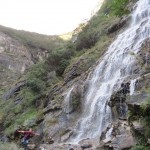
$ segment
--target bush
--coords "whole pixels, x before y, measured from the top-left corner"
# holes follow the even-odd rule
[[[89,28],[88,27],[87,25],[85,29],[82,30],[85,32],[81,32],[78,37],[78,39],[76,45],[76,49],[77,51],[81,50],[85,48],[85,49],[89,49],[93,46],[94,46],[96,42],[97,42],[99,37],[99,33],[94,31],[95,30],[93,30]]]
[[[41,79],[46,75],[47,71],[45,66],[43,62],[36,64],[31,67],[28,71],[27,78],[41,78]]]
[[[49,54],[49,56],[46,62],[46,63],[49,68],[48,68],[50,71],[54,71],[55,70],[58,76],[61,76],[63,73],[65,69],[69,64],[71,58],[75,53],[74,48],[70,45],[67,46],[69,47],[57,49]]]
[[[34,92],[38,93],[43,92],[46,88],[45,82],[37,78],[30,78],[32,79],[28,79],[27,82],[27,86]]]
[[[149,147],[142,145],[136,145],[132,148],[130,149],[132,150],[149,150]]]
[[[112,0],[111,4],[110,5],[111,12],[115,15],[120,17],[124,15],[124,14],[128,14],[129,12],[128,8],[127,10],[127,4],[131,1],[129,0]]]
[[[29,106],[27,107],[31,106],[32,106],[32,105],[36,99],[37,95],[37,94],[33,92],[29,89],[23,89],[21,95],[23,98],[23,105],[25,106]]]
[[[19,150],[19,149],[16,144],[12,143],[0,143],[0,149],[3,150]]]

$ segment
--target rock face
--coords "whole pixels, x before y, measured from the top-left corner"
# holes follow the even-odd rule
[[[5,100],[8,100],[11,96],[15,94],[15,92],[18,92],[24,85],[25,87],[25,82],[20,82],[22,83],[19,83],[13,87],[4,94],[2,98]]]
[[[32,66],[33,62],[32,59],[31,54],[27,48],[22,44],[18,41],[13,39],[7,35],[1,32],[0,33],[0,64],[6,68],[14,71],[17,72],[23,73],[27,67],[28,68],[31,64]]]
[[[29,45],[28,46],[24,44],[20,39],[20,41],[10,36],[8,35],[10,34],[6,34],[1,31],[0,32],[0,85],[4,87],[7,85],[9,86],[12,83],[23,73],[24,73],[26,69],[27,69],[32,65],[37,62],[42,60],[46,57],[47,57],[48,50],[44,49],[44,50],[37,47],[33,47]]]
[[[126,102],[125,104],[126,98],[128,96],[126,96],[130,91],[130,83],[128,82],[124,83],[122,83],[121,88],[120,90],[114,93],[113,94],[111,97],[111,98],[108,104],[111,108],[112,106],[113,117],[115,118],[119,118],[125,120],[123,119],[127,119],[127,107]]]
[[[119,22],[112,25],[107,29],[107,34],[109,34],[113,33],[117,31],[126,25],[128,20],[129,20],[129,17],[125,16],[119,20]]]
[[[112,126],[112,131],[110,135],[108,137],[104,138],[102,142],[101,141],[101,145],[104,149],[108,149],[119,150],[130,149],[132,146],[136,144],[135,140],[131,132],[130,133],[130,129],[127,122],[125,121],[119,121],[118,123],[114,123]]]

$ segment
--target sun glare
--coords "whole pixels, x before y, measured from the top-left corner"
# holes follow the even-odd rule
[[[0,25],[5,25],[3,26],[11,27],[17,29],[30,31],[45,34],[61,34],[72,31],[74,29],[75,29],[81,21],[90,17],[93,9],[97,5],[100,0],[3,0],[2,2],[1,0],[0,19]]]

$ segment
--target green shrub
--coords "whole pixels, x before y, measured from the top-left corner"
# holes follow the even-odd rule
[[[120,17],[124,15],[124,14],[128,14],[129,12],[129,10],[127,8],[127,4],[129,4],[130,0],[112,0],[111,5],[110,3],[110,7],[112,14],[113,14]]]
[[[55,70],[58,76],[61,76],[63,73],[65,69],[69,64],[71,57],[75,54],[74,47],[73,49],[72,45],[69,45],[65,48],[61,48],[57,49],[49,54],[49,56],[46,62],[47,67],[50,67],[48,68],[50,71],[54,71]]]
[[[0,26],[0,31],[19,41],[20,42],[31,49],[37,48],[39,48],[43,50],[46,50],[51,51],[55,49],[57,47],[64,45],[66,42],[63,40],[58,36],[49,36],[36,33],[24,31],[22,30],[16,30],[11,28]],[[31,53],[35,53],[33,52],[35,51],[31,50]]]
[[[46,88],[45,82],[37,78],[30,78],[32,79],[28,79],[27,82],[27,86],[34,92],[38,93],[43,92]]]
[[[85,29],[82,30],[85,32],[81,32],[78,37],[78,39],[76,43],[76,50],[78,51],[84,49],[89,49],[93,46],[95,45],[95,44],[98,40],[99,36],[99,32],[95,32],[95,30],[93,29],[89,29],[87,25]]]
[[[0,143],[0,149],[3,150],[19,150],[18,146],[14,143]]]
[[[135,146],[130,149],[132,150],[149,150],[150,147],[142,145],[135,145]]]
[[[31,67],[30,68],[28,71],[27,78],[41,78],[41,79],[45,76],[47,72],[46,68],[44,64],[44,62],[42,62],[37,64],[36,64]]]

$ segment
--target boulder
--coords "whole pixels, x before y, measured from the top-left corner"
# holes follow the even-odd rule
[[[134,140],[132,135],[128,134],[124,134],[126,135],[117,135],[116,138],[113,139],[111,145],[112,143],[112,146],[115,150],[115,147],[118,147],[120,150],[132,148],[131,147],[136,144]]]
[[[132,135],[127,133],[126,134],[116,135],[117,136],[111,139],[113,140],[104,143],[103,147],[107,149],[120,150],[128,149],[132,147],[132,146],[136,144],[136,143]]]

